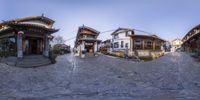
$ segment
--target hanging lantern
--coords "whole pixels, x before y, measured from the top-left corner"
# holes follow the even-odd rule
[[[18,34],[19,37],[23,37],[21,36],[25,33],[23,31],[19,31]]]

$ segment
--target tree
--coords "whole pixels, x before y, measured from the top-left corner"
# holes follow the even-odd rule
[[[66,40],[65,41],[63,37],[58,35],[59,36],[55,36],[52,42],[54,43],[52,44],[64,44]]]

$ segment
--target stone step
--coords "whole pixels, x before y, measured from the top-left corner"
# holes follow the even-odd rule
[[[46,65],[51,64],[51,60],[50,62],[49,58],[44,57],[41,55],[34,55],[32,56],[26,56],[22,59],[21,60],[17,60],[16,66],[18,67],[22,67],[26,68],[35,67]]]
[[[15,64],[20,65],[33,65],[43,63],[47,63],[51,62],[49,59],[48,61],[44,61],[36,62],[18,62]]]
[[[47,57],[41,56],[25,56],[24,59],[42,59]]]
[[[42,62],[38,63],[40,62],[36,63],[31,63],[30,65],[30,63],[16,64],[17,67],[29,68],[36,67],[43,66],[51,64],[51,61],[47,61],[49,62]]]
[[[44,62],[50,60],[48,58],[44,58],[42,59],[26,59],[20,60],[17,62]]]

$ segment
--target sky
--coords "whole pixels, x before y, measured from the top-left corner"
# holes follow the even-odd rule
[[[66,40],[66,44],[73,46],[75,39],[70,39],[76,36],[77,32],[79,26],[85,25],[93,28],[101,32],[116,29],[120,27],[137,29],[149,32],[158,36],[166,40],[170,41],[176,38],[182,39],[187,32],[200,23],[200,15],[199,11],[200,7],[200,0],[0,0],[0,20],[9,20],[17,18],[21,18],[31,16],[40,16],[43,14],[47,17],[52,19],[55,21],[54,28],[61,29],[53,35],[60,35]],[[110,32],[100,34],[98,38],[102,40],[111,39],[111,32]]]

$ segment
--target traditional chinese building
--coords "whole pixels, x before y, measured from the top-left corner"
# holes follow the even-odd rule
[[[188,52],[195,53],[199,56],[200,56],[200,25],[197,25],[197,26],[193,28],[186,34],[182,40],[183,42],[182,46],[184,50],[184,51]]]
[[[181,39],[177,38],[171,41],[171,52],[176,52],[177,50],[181,49],[182,41]]]
[[[70,47],[69,45],[63,44],[55,44],[53,47],[54,53],[60,54],[64,54],[69,53],[71,52]]]
[[[113,52],[117,51],[117,55],[119,54],[118,51],[120,52],[124,52],[126,49],[127,47],[128,51],[128,55],[131,56],[146,57],[150,57],[154,54],[159,54],[163,52],[164,51],[163,46],[165,42],[165,40],[164,40],[159,37],[155,35],[144,35],[144,33],[140,33],[132,29],[126,28],[118,28],[118,29],[114,31],[111,35],[112,35],[112,46]]]
[[[133,50],[135,54],[133,55],[136,55],[140,57],[149,57],[155,54],[161,54],[163,51],[162,45],[163,46],[165,42],[165,40],[164,40],[159,37],[155,35],[140,35],[136,34],[131,36],[133,41]]]
[[[100,42],[101,41],[97,39],[97,38],[100,33],[100,32],[94,29],[83,25],[84,26],[79,27],[78,32],[76,38],[75,44],[75,48],[76,54],[78,54],[80,56],[83,54],[90,55],[94,55],[98,50],[98,45]]]
[[[106,40],[102,42],[101,41],[100,48],[101,53],[106,54],[108,54],[112,52],[112,46],[111,39],[108,39]]]
[[[50,45],[49,43],[52,38],[53,38],[51,34],[57,32],[58,30],[53,28],[54,21],[42,15],[43,16],[38,16],[22,18],[12,20],[8,21],[4,21],[1,23],[0,24],[0,51],[6,53],[6,56],[15,56],[19,59],[23,59],[25,56],[34,55],[42,55],[46,57],[50,56],[49,55],[49,51]]]

